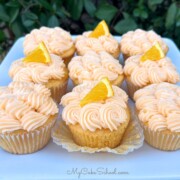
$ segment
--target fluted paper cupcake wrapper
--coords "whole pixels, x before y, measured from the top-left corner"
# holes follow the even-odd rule
[[[45,126],[43,126],[37,130],[31,131],[33,132],[27,132],[20,134],[13,134],[15,133],[9,134],[10,133],[4,134],[0,134],[0,147],[9,152],[15,154],[27,154],[35,152],[41,149],[46,146],[51,137],[51,131],[53,126],[55,122],[55,119],[49,123]]]
[[[99,149],[97,148],[82,147],[76,144],[73,139],[72,135],[69,129],[66,125],[64,121],[60,120],[57,123],[53,129],[52,135],[53,141],[56,144],[61,146],[70,152],[79,151],[87,153],[103,152],[107,152],[117,154],[125,155],[134,150],[140,148],[143,144],[144,138],[143,131],[138,123],[134,118],[134,111],[135,110],[131,109],[131,115],[132,119],[130,121],[122,140],[120,145],[117,147],[113,149],[109,148],[108,147]]]
[[[153,131],[149,128],[148,127],[143,125],[144,124],[141,124],[143,128],[144,132],[145,139],[148,144],[158,149],[167,151],[171,151],[175,150],[180,149],[180,134],[176,134],[172,133],[173,134],[165,133],[164,133],[160,131]]]
[[[67,87],[67,85],[68,81],[64,82],[63,84],[61,83],[56,85],[58,86],[54,86],[50,87],[49,88],[51,92],[51,96],[54,100],[55,101],[58,103],[60,102],[62,96],[66,93]]]

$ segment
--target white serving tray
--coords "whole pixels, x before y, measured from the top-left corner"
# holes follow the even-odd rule
[[[71,153],[67,152],[66,150],[55,144],[51,141],[45,148],[33,154],[25,155],[12,155],[0,149],[0,180],[13,179],[13,180],[44,179],[50,180],[59,179],[78,179],[129,179],[144,180],[148,179],[163,180],[161,179],[171,180],[180,179],[180,150],[173,152],[166,152],[155,149],[144,143],[143,147],[128,154],[129,155],[122,156],[109,153],[100,153],[90,154],[77,152]],[[17,59],[24,56],[22,45],[24,38],[19,38],[16,42],[7,55],[0,67],[0,86],[7,85],[11,81],[8,75],[8,71],[11,63]],[[171,39],[163,38],[170,48],[168,55],[176,66],[180,73],[180,52]],[[115,37],[119,40],[120,40],[120,37]]]

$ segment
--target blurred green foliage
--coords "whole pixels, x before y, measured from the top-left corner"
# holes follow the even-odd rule
[[[179,1],[169,0],[136,0],[138,1],[130,0],[0,0],[0,53],[10,46],[14,41],[17,38],[29,32],[33,29],[42,26],[47,26],[51,27],[60,26],[74,34],[79,34],[86,30],[92,30],[100,20],[104,19],[108,24],[112,34],[122,34],[130,30],[141,28],[146,30],[153,29],[162,36],[168,37],[173,39],[180,48],[180,6]]]

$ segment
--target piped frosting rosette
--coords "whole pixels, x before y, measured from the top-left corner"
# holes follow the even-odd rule
[[[50,96],[50,92],[45,86],[38,84],[29,83],[21,82],[12,82],[8,87],[0,88],[0,111],[1,115],[0,120],[0,132],[4,133],[22,129],[27,131],[31,131],[43,125],[48,119],[51,115],[53,115],[57,114],[58,110],[57,106],[54,102]]]
[[[159,43],[166,54],[168,50],[168,47],[161,37],[153,31],[152,30],[148,31],[140,30],[142,29],[138,29],[134,31],[130,31],[123,35],[121,40],[120,43],[121,52],[126,56],[124,57],[129,57],[135,55],[142,54],[144,53],[153,46],[155,42],[159,42]]]
[[[179,74],[176,69],[169,57],[165,57],[157,61],[146,60],[145,62],[140,61],[141,55],[137,55],[131,57],[126,60],[124,68],[124,73],[126,77],[126,81],[129,87],[129,89],[128,87],[130,97],[133,98],[133,96],[134,92],[141,88],[150,84],[156,83],[167,82],[174,84],[178,82],[179,82],[180,78]]]
[[[104,77],[108,77],[109,80],[115,85],[120,85],[123,80],[123,71],[122,66],[119,62],[106,52],[94,53],[96,52],[90,51],[89,52],[82,56],[77,56],[72,59],[68,66],[69,71],[69,75],[75,84],[79,84],[87,80],[92,81],[96,81],[100,80]]]
[[[52,62],[47,64],[43,63],[33,62],[23,62],[23,59],[20,59],[13,62],[9,71],[9,76],[15,81],[23,81],[27,82],[40,83],[44,84],[53,79],[58,80],[59,80],[63,79],[67,77],[67,71],[65,65],[60,57],[57,56],[53,54],[50,54],[51,60]]]
[[[30,32],[30,34],[27,34],[25,37],[24,44],[23,42],[25,56],[26,55],[27,55],[31,52],[43,41],[45,44],[49,52],[50,53],[58,55],[62,57],[62,58],[66,57],[67,53],[70,49],[73,49],[72,53],[69,55],[74,54],[74,44],[72,39],[70,33],[66,31],[59,27],[52,28],[42,27],[39,29],[35,29]]]
[[[94,87],[97,82],[96,83],[92,82],[85,82],[85,83],[81,85],[74,88],[72,92],[68,93],[62,97],[61,102],[61,103],[64,107],[63,114],[62,112],[62,117],[67,124],[71,123],[74,124],[79,123],[82,127],[85,130],[96,131],[94,130],[99,129],[106,128],[112,130],[110,131],[116,130],[119,125],[127,119],[127,112],[126,114],[128,96],[127,96],[125,92],[119,88],[113,85],[114,95],[112,98],[108,98],[104,103],[98,102],[100,103],[90,103],[83,107],[80,107],[80,100]],[[120,101],[118,100],[121,99]]]
[[[93,51],[97,53],[104,51],[105,51],[110,54],[115,58],[118,58],[120,53],[120,50],[118,41],[115,39],[114,39],[112,35],[106,36],[104,35],[97,38],[90,38],[89,36],[91,32],[92,31],[87,31],[89,32],[85,32],[81,35],[77,36],[76,40],[75,41],[75,45],[78,55],[83,55],[87,53],[89,51]]]
[[[148,84],[158,83],[162,82],[177,83],[180,79],[179,74],[176,69],[171,60],[167,57],[161,59],[157,61],[154,61],[148,60],[144,62],[141,62],[140,59],[141,56],[139,55],[135,56],[133,56],[127,59],[127,60],[125,63],[124,72],[126,76],[130,76],[130,78],[133,84],[140,87],[144,86]]]

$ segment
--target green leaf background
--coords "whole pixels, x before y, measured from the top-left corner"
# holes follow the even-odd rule
[[[43,26],[53,27],[60,26],[73,34],[80,34],[85,31],[91,30],[96,26],[98,22],[104,19],[109,26],[111,33],[115,35],[121,35],[126,32],[137,28],[141,28],[147,30],[153,29],[162,36],[172,38],[176,43],[179,48],[180,46],[180,2],[176,0],[136,0],[138,1],[130,0],[27,0],[0,0],[0,55],[3,51],[7,51],[15,40],[19,37],[23,36],[28,33],[33,29]]]

